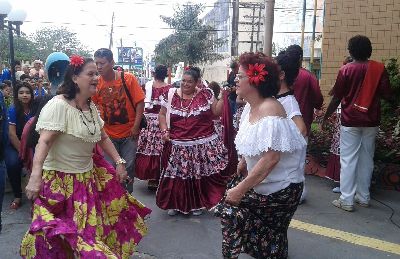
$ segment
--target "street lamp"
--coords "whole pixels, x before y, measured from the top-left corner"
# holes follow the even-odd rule
[[[13,34],[14,30],[19,37],[20,33],[20,27],[25,20],[27,15],[25,11],[19,8],[13,9],[9,1],[7,0],[0,0],[0,30],[4,30],[5,27],[8,27],[9,33],[9,37],[10,59],[11,73],[12,83],[14,87],[16,83],[15,71],[14,48],[14,38]],[[4,20],[8,17],[8,21]]]

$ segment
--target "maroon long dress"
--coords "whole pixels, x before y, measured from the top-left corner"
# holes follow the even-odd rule
[[[159,88],[152,88],[151,107],[145,109],[144,114],[147,120],[147,127],[142,130],[139,137],[135,166],[136,177],[142,180],[154,180],[158,181],[160,176],[160,161],[163,148],[162,134],[159,127],[158,115],[161,107],[160,102],[160,96],[168,91],[170,85]]]
[[[225,171],[228,164],[228,152],[222,141],[221,137],[216,133],[213,121],[214,117],[211,108],[214,98],[212,91],[207,88],[199,90],[192,99],[183,99],[175,92],[171,104],[171,115],[170,119],[171,123],[170,136],[171,140],[169,153],[162,154],[167,158],[165,166],[162,171],[156,197],[156,203],[162,209],[174,209],[184,213],[188,213],[195,210],[207,208],[208,209],[216,205],[223,196],[229,176]],[[161,105],[167,107],[167,93],[161,97]]]

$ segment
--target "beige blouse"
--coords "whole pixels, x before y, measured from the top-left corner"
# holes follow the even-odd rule
[[[94,145],[101,140],[101,130],[104,126],[104,122],[100,117],[96,107],[92,102],[90,107],[93,113],[94,125],[90,111],[80,111],[63,100],[58,97],[54,97],[45,105],[40,114],[36,127],[36,131],[40,132],[42,130],[58,131],[62,133],[56,137],[55,141],[51,147],[43,165],[43,169],[48,170],[54,170],[69,173],[83,173],[93,169],[93,162],[92,158]],[[94,135],[90,134],[94,132]]]

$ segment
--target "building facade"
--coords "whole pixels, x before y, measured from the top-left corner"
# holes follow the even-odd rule
[[[384,61],[393,58],[400,58],[400,0],[325,0],[325,14],[322,45],[322,72],[320,84],[325,97],[334,84],[339,69],[345,57],[348,56],[347,45],[348,40],[353,36],[360,34],[364,35],[370,38],[373,46],[373,52],[371,58],[377,61]]]

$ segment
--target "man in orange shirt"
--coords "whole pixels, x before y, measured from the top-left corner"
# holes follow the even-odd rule
[[[138,137],[140,132],[140,122],[143,115],[144,107],[144,100],[145,96],[135,76],[129,73],[124,74],[127,89],[131,95],[126,93],[121,77],[123,73],[113,70],[115,64],[112,51],[105,48],[101,48],[94,53],[94,57],[100,77],[97,88],[97,93],[92,99],[97,106],[105,123],[104,127],[105,131],[109,136],[121,157],[126,161],[126,168],[128,173],[132,178],[134,175],[134,163],[136,155]],[[127,188],[131,193],[132,184]]]

